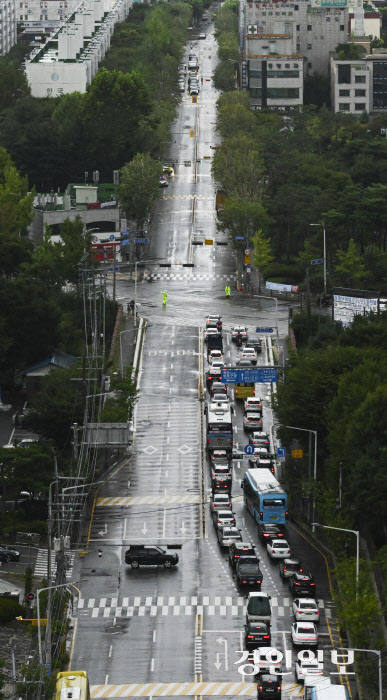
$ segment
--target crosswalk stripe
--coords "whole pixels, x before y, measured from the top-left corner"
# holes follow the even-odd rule
[[[247,682],[243,682],[205,681],[206,682],[176,682],[162,683],[158,682],[138,684],[96,685],[91,685],[91,698],[162,697],[191,696],[251,696],[256,694],[256,684]],[[302,687],[296,683],[284,682],[282,686],[283,693],[287,694],[292,693],[293,698],[302,696]]]
[[[98,498],[96,503],[96,507],[120,506],[120,507],[136,505],[148,505],[181,503],[188,504],[196,504],[200,503],[200,496],[198,495],[189,495],[157,496],[132,497]]]

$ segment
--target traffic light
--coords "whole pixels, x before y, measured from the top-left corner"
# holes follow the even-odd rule
[[[33,601],[35,597],[34,593],[30,592],[31,593],[28,593],[26,597],[27,599],[27,601],[31,602]]]

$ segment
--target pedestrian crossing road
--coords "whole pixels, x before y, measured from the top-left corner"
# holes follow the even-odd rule
[[[246,606],[246,599],[240,596],[236,597],[228,596],[217,596],[212,599],[208,596],[203,596],[201,600],[194,596],[189,597],[185,596],[155,597],[149,596],[147,597],[124,597],[120,602],[118,598],[84,599],[79,599],[77,609],[83,614],[91,612],[91,617],[123,617],[169,615],[175,616],[182,615],[206,614],[210,616],[225,616],[229,614],[233,616],[240,616],[245,614]],[[271,606],[276,609],[277,618],[291,614],[292,602],[291,598],[283,598],[271,597]],[[324,600],[318,600],[319,609],[325,608]],[[326,616],[330,617],[331,611],[327,607],[325,611]]]
[[[141,684],[136,683],[115,685],[91,685],[91,698],[101,698],[154,697],[177,696],[205,697],[208,696],[256,696],[256,684],[244,682],[211,682],[204,681],[200,682],[161,683],[157,682]],[[295,683],[285,682],[282,685],[282,695],[294,698],[302,697],[302,688]]]
[[[123,497],[113,497],[97,498],[96,507],[109,506],[121,506],[144,505],[151,505],[158,504],[162,505],[171,504],[198,504],[201,500],[199,495],[187,494],[182,495],[160,496],[145,496]]]

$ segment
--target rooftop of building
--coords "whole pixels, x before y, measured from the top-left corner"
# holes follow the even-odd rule
[[[81,183],[70,183],[67,187],[64,193],[39,193],[34,200],[34,205],[36,209],[43,211],[60,211],[65,210],[65,196],[69,196],[71,208],[79,210],[110,207],[118,207],[116,196],[117,186],[112,183],[89,184]],[[96,189],[96,194],[95,201],[85,202],[77,202],[77,192],[85,194],[88,190],[94,194]]]

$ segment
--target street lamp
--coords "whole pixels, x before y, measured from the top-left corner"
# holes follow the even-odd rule
[[[41,666],[43,664],[42,647],[41,633],[40,614],[40,602],[39,597],[40,593],[47,590],[50,591],[62,587],[66,587],[75,586],[76,581],[70,583],[60,584],[53,586],[44,587],[44,588],[37,589],[37,616],[38,638],[39,662]],[[49,615],[47,618],[47,626],[50,626]],[[49,651],[49,656],[51,655]],[[51,611],[48,612],[51,614]]]
[[[316,483],[317,477],[317,431],[315,430],[307,429],[298,427],[279,424],[278,427],[282,427],[290,429],[302,431],[307,432],[314,435],[314,480]],[[313,521],[315,517],[316,503],[316,498],[315,491],[314,489],[313,504]],[[315,527],[316,523],[312,523],[313,529],[312,531],[315,532]]]
[[[353,648],[352,651],[365,652],[373,653],[377,655],[378,657],[378,670],[379,690],[379,700],[383,700],[383,696],[382,673],[382,665],[381,650]]]
[[[323,228],[323,265],[324,271],[323,269],[324,289],[324,295],[326,295],[326,279],[327,275],[326,262],[326,235],[325,222],[323,221],[320,223],[311,223],[310,226],[322,226]]]
[[[358,594],[359,576],[359,546],[360,544],[359,531],[348,529],[336,527],[324,525],[314,522],[311,524],[315,527],[320,527],[326,529],[336,530],[346,532],[352,533],[352,534],[356,535],[356,599]]]
[[[85,400],[86,398],[85,406],[84,425],[85,427],[88,421],[88,399],[92,397],[107,396],[108,396],[114,393],[115,392],[110,391],[109,392],[105,392],[94,394],[86,395]]]

